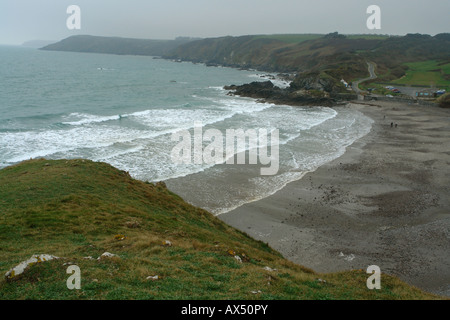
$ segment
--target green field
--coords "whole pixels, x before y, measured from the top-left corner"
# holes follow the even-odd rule
[[[368,34],[356,34],[354,35],[347,35],[345,36],[349,39],[359,39],[376,40],[384,40],[389,38],[391,36],[386,35]]]
[[[405,76],[397,80],[392,81],[393,84],[415,85],[426,86],[432,86],[448,88],[450,87],[450,63],[443,64],[437,61],[433,60],[428,60],[428,61],[409,63],[404,64],[410,68],[407,71]]]
[[[288,43],[300,43],[305,41],[318,39],[324,37],[324,34],[276,34],[272,35],[261,35],[255,36],[255,39],[273,39],[282,41]],[[383,40],[389,38],[389,36],[383,35],[359,34],[352,35],[344,35],[349,39],[357,39],[378,40]]]
[[[300,43],[305,41],[318,39],[323,37],[325,35],[319,34],[275,34],[273,35],[259,35],[255,36],[255,39],[272,39],[282,41],[288,43]]]

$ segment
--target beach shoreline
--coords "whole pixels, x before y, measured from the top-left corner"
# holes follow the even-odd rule
[[[383,273],[395,275],[407,283],[433,293],[450,296],[450,256],[448,252],[450,247],[449,176],[447,168],[450,163],[450,151],[444,147],[448,144],[450,117],[448,110],[386,101],[365,103],[360,101],[336,108],[349,108],[356,109],[374,120],[371,132],[351,145],[342,156],[308,173],[301,179],[290,183],[281,190],[266,198],[246,204],[236,209],[218,216],[221,220],[259,240],[267,243],[290,260],[320,273],[336,272],[353,269],[365,269],[370,265],[378,265]]]

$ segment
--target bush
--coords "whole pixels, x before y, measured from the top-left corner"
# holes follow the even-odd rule
[[[391,73],[396,79],[400,78],[406,74],[406,70],[409,68],[406,66],[399,66],[392,69]]]
[[[450,108],[450,93],[446,93],[437,100],[438,103],[441,108]]]

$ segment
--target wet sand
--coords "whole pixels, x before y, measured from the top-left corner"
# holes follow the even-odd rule
[[[357,102],[341,108],[355,108],[375,120],[370,133],[350,146],[344,155],[308,174],[300,180],[291,183],[270,197],[245,205],[219,216],[225,222],[268,244],[290,260],[321,273],[355,269],[365,269],[370,265],[378,265],[383,273],[396,275],[406,282],[430,292],[450,296],[450,110],[391,102],[371,102],[366,104]]]

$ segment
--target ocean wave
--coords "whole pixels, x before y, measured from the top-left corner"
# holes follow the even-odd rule
[[[126,117],[126,115],[122,116],[121,115],[103,116],[99,116],[90,114],[80,113],[72,113],[67,117],[75,117],[80,118],[80,120],[74,121],[69,121],[61,122],[66,125],[77,126],[90,124],[94,123],[98,123],[116,120],[120,120],[122,117]]]

